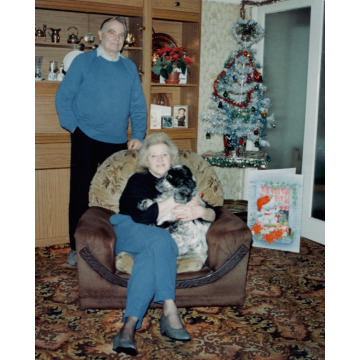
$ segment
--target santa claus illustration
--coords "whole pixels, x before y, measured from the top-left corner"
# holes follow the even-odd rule
[[[278,203],[275,198],[267,195],[266,196],[260,197],[257,201],[257,207],[259,215],[257,222],[262,225],[275,225],[278,223],[279,219],[278,212],[280,208],[279,207]]]

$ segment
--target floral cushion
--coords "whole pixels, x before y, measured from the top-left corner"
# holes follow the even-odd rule
[[[103,207],[118,213],[119,211],[119,201],[120,197],[129,177],[134,173],[135,163],[138,156],[138,151],[134,150],[123,150],[112,155],[100,165],[92,181],[89,193],[89,206],[98,206]],[[198,189],[203,195],[203,199],[212,206],[223,206],[223,191],[220,183],[214,170],[209,163],[196,153],[185,150],[180,150],[180,160],[182,164],[188,166],[191,170],[195,177]]]

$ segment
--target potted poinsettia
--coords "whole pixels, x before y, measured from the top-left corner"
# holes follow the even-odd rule
[[[188,67],[193,61],[190,57],[186,55],[184,47],[177,47],[173,42],[167,46],[157,50],[158,57],[155,64],[152,68],[152,72],[157,75],[161,75],[167,83],[171,83],[173,81],[168,77],[177,76],[177,82],[175,79],[175,83],[179,82],[178,78],[180,73],[185,74]]]

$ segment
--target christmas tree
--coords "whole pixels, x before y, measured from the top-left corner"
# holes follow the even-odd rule
[[[271,145],[265,140],[266,136],[265,129],[275,127],[274,116],[267,113],[270,106],[270,100],[264,97],[264,92],[266,91],[260,71],[261,66],[255,62],[255,52],[249,48],[264,36],[264,31],[261,26],[252,20],[239,20],[232,28],[235,39],[241,44],[241,49],[233,52],[225,63],[224,68],[214,81],[213,86],[214,90],[212,96],[213,101],[209,107],[214,111],[209,115],[202,115],[200,119],[210,123],[210,127],[206,128],[206,132],[212,134],[219,134],[224,136],[224,141],[225,151],[245,149],[246,142],[251,141],[257,148],[261,148]]]

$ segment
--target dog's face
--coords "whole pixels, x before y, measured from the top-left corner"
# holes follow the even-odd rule
[[[170,183],[174,188],[178,188],[182,186],[185,186],[193,189],[196,187],[196,183],[192,173],[190,169],[187,166],[183,165],[178,165],[176,166],[175,166],[169,170],[166,176],[166,181]]]
[[[160,192],[174,191],[174,197],[176,202],[185,203],[191,200],[196,190],[196,182],[194,177],[191,171],[187,166],[183,165],[177,165],[172,168],[168,171],[167,175],[162,178],[158,183],[156,187]]]

